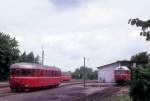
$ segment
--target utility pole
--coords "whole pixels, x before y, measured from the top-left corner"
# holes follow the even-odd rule
[[[120,66],[120,61],[119,64],[119,69],[121,65]]]
[[[42,45],[42,65],[44,65],[44,50]]]
[[[85,56],[84,58],[84,72],[83,70],[84,74],[83,77],[84,87],[85,89]]]

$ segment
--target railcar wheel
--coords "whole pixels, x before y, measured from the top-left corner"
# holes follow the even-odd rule
[[[23,90],[20,86],[18,89],[18,92],[22,92]]]
[[[25,92],[29,92],[30,90],[30,88],[25,88],[24,90]]]
[[[11,88],[11,92],[16,92],[16,89],[15,88]]]
[[[55,85],[55,87],[59,87],[59,83],[58,85]]]
[[[124,85],[125,81],[123,80],[118,80],[117,83],[119,85]]]

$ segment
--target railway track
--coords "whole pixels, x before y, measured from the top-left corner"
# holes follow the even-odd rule
[[[60,87],[62,87],[70,85],[83,84],[83,81],[79,80],[81,81],[75,81],[65,82],[60,85]],[[89,80],[84,83],[96,83],[97,81],[96,80],[92,80],[92,81]]]
[[[82,83],[84,81],[80,80],[71,80],[73,81],[68,81],[62,82],[61,86],[62,85],[66,85],[67,84],[68,85]],[[0,83],[0,90],[2,88],[9,87],[9,83]],[[86,83],[95,82],[97,82],[97,80],[94,80],[90,81],[92,80],[87,80]]]
[[[10,85],[5,85],[2,87],[1,85],[0,90],[0,97],[9,96],[10,95],[14,95],[24,93],[26,92],[18,92],[20,93],[16,92],[11,92],[9,86]],[[71,82],[66,82],[61,84],[58,88],[60,87],[64,87],[74,85],[83,84],[83,82],[81,81],[75,81]],[[95,83],[95,81],[88,81],[85,83]]]
[[[0,88],[9,87],[9,83],[0,83]]]

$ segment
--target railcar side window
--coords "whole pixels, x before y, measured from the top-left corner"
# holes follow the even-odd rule
[[[46,76],[46,70],[44,70],[44,71],[43,74],[44,72],[43,76]]]
[[[56,74],[56,71],[53,71],[53,75],[55,78]]]
[[[56,73],[58,72],[54,71],[54,76],[58,75]]]
[[[23,69],[22,71],[22,75],[25,76],[30,76],[31,74],[31,70],[29,69]]]
[[[57,71],[57,76],[59,76],[59,71]]]
[[[43,76],[43,72],[44,71],[40,70],[40,76]]]
[[[61,74],[58,70],[58,76],[61,76]]]
[[[37,69],[37,76],[40,76],[40,71],[41,70]]]
[[[43,76],[45,76],[45,70],[43,70]]]
[[[20,76],[20,71],[21,70],[17,69],[15,71],[15,76]]]
[[[58,72],[56,70],[56,76],[58,76]]]
[[[44,70],[44,76],[47,76],[47,70]]]
[[[50,71],[52,72],[52,78],[54,75],[54,71]]]
[[[34,76],[35,70],[33,68],[31,71],[31,75]]]
[[[50,76],[52,76],[52,72],[50,71],[48,71],[48,76],[52,77]]]

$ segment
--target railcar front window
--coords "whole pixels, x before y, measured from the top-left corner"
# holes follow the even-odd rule
[[[20,76],[20,70],[16,70],[16,71],[15,75],[18,76]]]
[[[10,75],[14,76],[15,74],[15,70],[13,69],[10,70]]]
[[[117,69],[116,74],[124,74],[126,72],[122,70],[118,70]]]
[[[10,72],[11,76],[20,76],[20,70],[18,69],[11,69]]]

